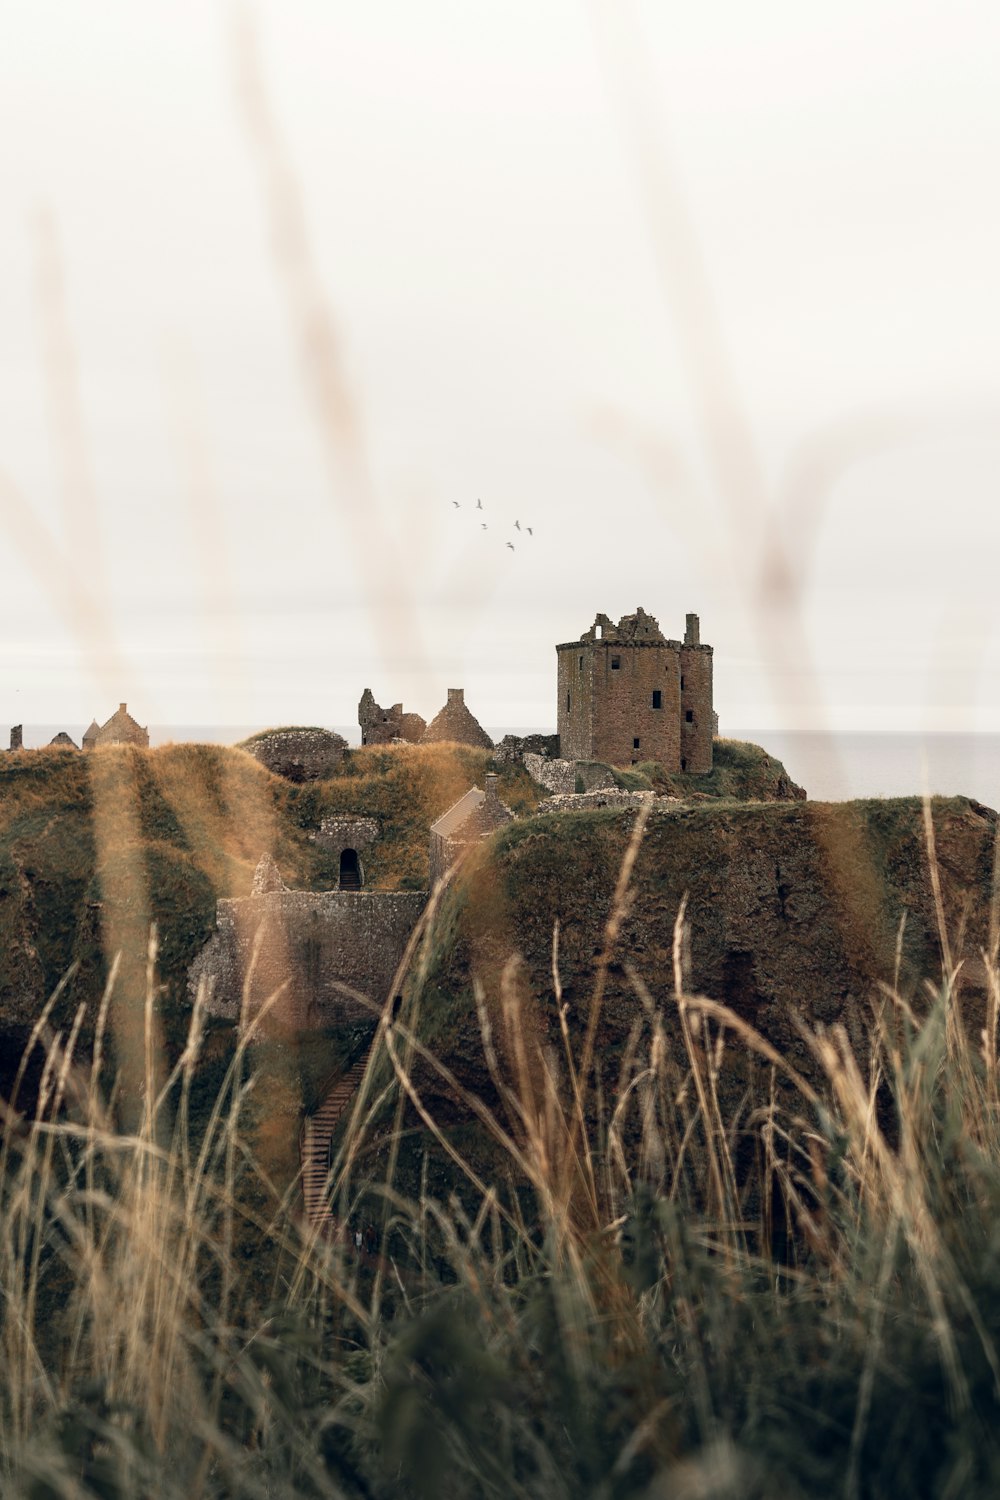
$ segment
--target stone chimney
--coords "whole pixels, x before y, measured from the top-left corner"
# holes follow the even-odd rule
[[[699,616],[695,613],[688,613],[686,616],[686,625],[684,643],[687,646],[696,646],[700,644],[700,627]]]
[[[14,751],[23,749],[23,726],[19,724],[11,727],[10,734],[10,750]]]
[[[119,712],[123,714],[127,713],[127,706],[125,702],[121,702],[119,706]]]
[[[449,688],[447,691],[447,698],[448,706],[460,706],[464,705],[464,688]]]

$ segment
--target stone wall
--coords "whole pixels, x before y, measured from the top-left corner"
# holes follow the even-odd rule
[[[645,802],[652,801],[656,804],[677,805],[677,799],[666,797],[656,797],[652,791],[627,791],[618,787],[581,793],[555,795],[542,801],[536,810],[538,814],[557,812],[569,812],[610,807],[616,808],[639,807]]]
[[[317,728],[291,728],[272,731],[244,743],[242,747],[272,773],[294,783],[302,783],[327,779],[337,773],[348,751],[347,740],[334,732]]]
[[[398,703],[385,710],[376,702],[370,689],[366,688],[359,703],[358,716],[362,745],[387,744],[397,740],[413,743],[419,742],[427,727],[424,719],[418,713],[404,713],[402,703]]]
[[[248,988],[248,1012],[252,1015],[285,980],[288,986],[263,1029],[270,1033],[352,1024],[371,1018],[370,1008],[336,988],[345,985],[379,1007],[385,1002],[408,940],[428,900],[425,892],[314,892],[271,890],[240,900],[222,900],[217,903],[217,930],[189,970],[188,985],[192,1001],[203,976],[211,985],[210,1014],[231,1019],[239,1018],[245,984]]]
[[[616,786],[613,774],[607,766],[590,762],[577,762],[564,759],[549,760],[529,753],[524,756],[524,765],[532,779],[554,794],[574,794],[580,791],[589,791]]]
[[[681,694],[681,769],[688,772],[703,774],[711,771],[713,762],[713,733],[714,729],[713,696],[713,648],[698,643],[696,625],[693,642],[685,641],[680,650]]]
[[[556,759],[560,757],[561,752],[558,734],[535,734],[523,736],[508,734],[495,746],[493,759],[497,765],[503,766],[523,763],[526,753],[549,759]]]
[[[446,704],[428,725],[422,738],[424,743],[443,742],[453,742],[493,750],[493,742],[465,704],[463,688],[449,688]]]

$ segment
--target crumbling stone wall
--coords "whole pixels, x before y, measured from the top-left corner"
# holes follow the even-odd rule
[[[334,861],[342,865],[345,852],[352,851],[356,855],[360,885],[364,883],[364,870],[360,855],[379,835],[379,826],[376,820],[358,815],[343,814],[324,817],[318,831],[310,836],[316,844],[328,851]]]
[[[493,742],[465,704],[463,688],[449,688],[447,702],[427,727],[423,737],[425,743],[448,741],[493,750]]]
[[[609,807],[638,807],[648,800],[657,805],[664,804],[677,805],[679,799],[667,797],[656,797],[652,791],[630,791],[614,787],[580,793],[554,795],[541,802],[536,810],[537,814],[556,812],[568,812]]]
[[[370,689],[366,688],[359,703],[358,714],[362,745],[384,744],[399,740],[411,743],[419,743],[426,730],[426,721],[417,713],[404,713],[401,703],[394,704],[390,709],[384,709],[377,704]]]
[[[269,732],[244,743],[243,748],[274,774],[296,784],[327,779],[336,774],[348,752],[347,741],[338,733],[318,728],[290,728]]]
[[[578,792],[610,788],[616,785],[613,775],[608,767],[597,763],[577,762],[564,759],[549,760],[529,753],[524,756],[524,764],[531,778],[554,794],[574,794]]]
[[[89,750],[109,745],[130,744],[142,748],[148,748],[149,744],[148,728],[140,725],[128,712],[126,703],[122,702],[117,710],[104,725],[98,727],[96,720],[92,722],[82,739],[83,750]]]
[[[545,735],[535,734],[521,737],[509,733],[495,746],[493,761],[500,766],[504,766],[524,763],[525,756],[529,754],[549,759],[558,759],[561,753],[558,734]]]
[[[700,772],[711,771],[712,721],[712,648],[699,643],[697,615],[689,615],[686,642],[665,639],[656,620],[641,608],[614,624],[606,615],[598,614],[592,627],[577,641],[558,644],[558,729],[563,758],[626,765],[654,759],[670,770],[687,769]],[[687,694],[682,702],[681,676]]]
[[[240,1016],[244,985],[248,996],[248,1014],[253,1015],[282,984],[286,987],[263,1029],[269,1033],[353,1024],[371,1019],[371,1004],[381,1007],[387,997],[408,940],[427,902],[426,892],[309,892],[270,888],[240,900],[218,901],[216,931],[189,970],[188,987],[192,1002],[202,978],[212,987],[208,1007],[210,1014],[235,1020]],[[344,993],[339,985],[359,993],[369,1005]]]

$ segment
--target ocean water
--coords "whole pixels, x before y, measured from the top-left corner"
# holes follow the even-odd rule
[[[863,797],[891,797],[923,794],[968,796],[993,808],[1000,808],[1000,734],[848,732],[832,735],[804,732],[745,731],[733,733],[733,737],[759,743],[783,762],[790,776],[815,800],[840,800]]]
[[[833,735],[803,732],[732,729],[730,737],[757,742],[783,762],[790,775],[815,800],[842,800],[856,797],[921,795],[925,790],[932,794],[969,796],[994,808],[1000,808],[1000,735],[995,734],[850,732]],[[262,727],[246,725],[149,726],[152,745],[188,740],[233,744]],[[79,744],[85,725],[24,725],[24,743],[29,747],[47,744],[58,730],[64,727]],[[552,732],[548,726],[486,726],[496,741],[506,733]],[[360,742],[358,725],[329,725],[353,744]]]

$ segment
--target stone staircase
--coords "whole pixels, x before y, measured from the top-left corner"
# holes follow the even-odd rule
[[[303,1193],[307,1218],[311,1227],[332,1226],[334,1219],[325,1190],[327,1186],[329,1141],[338,1122],[350,1104],[363,1076],[368,1059],[367,1048],[360,1058],[329,1087],[317,1110],[304,1121],[300,1141]]]

